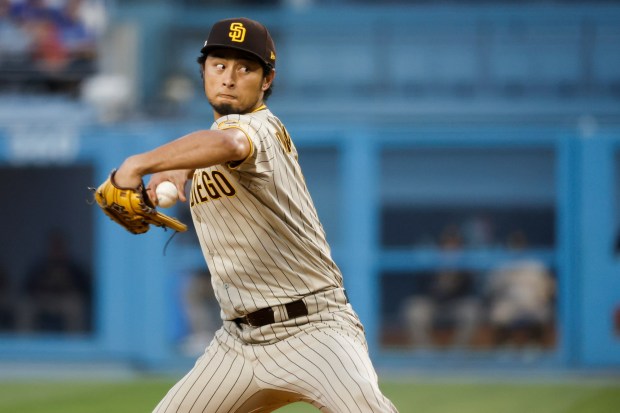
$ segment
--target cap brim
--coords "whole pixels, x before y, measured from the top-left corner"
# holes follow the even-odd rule
[[[208,44],[201,49],[201,53],[206,54],[214,49],[232,49],[241,51],[250,55],[254,57],[261,63],[273,68],[273,64],[266,61],[259,55],[255,53],[244,48],[240,47],[233,46],[229,44]]]

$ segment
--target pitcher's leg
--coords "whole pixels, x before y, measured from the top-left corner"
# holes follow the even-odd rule
[[[383,395],[378,386],[377,376],[368,355],[365,343],[358,338],[346,334],[346,329],[340,326],[332,328],[320,328],[268,346],[258,346],[254,349],[259,365],[256,370],[256,379],[261,386],[289,390],[300,394],[323,412],[339,413],[344,412],[398,412],[392,403]]]
[[[204,355],[200,357],[190,372],[177,383],[173,387],[155,409],[152,413],[191,413],[195,412],[208,413],[227,413],[234,412],[258,390],[253,383],[253,372],[249,362],[244,358],[240,344],[222,329],[220,329]]]

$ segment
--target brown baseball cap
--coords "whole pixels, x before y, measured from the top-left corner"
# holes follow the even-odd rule
[[[256,21],[242,17],[226,19],[216,22],[212,27],[207,40],[201,50],[202,53],[207,54],[212,50],[218,48],[231,48],[247,52],[255,56],[268,67],[275,68],[276,59],[275,46],[270,34],[266,27]]]

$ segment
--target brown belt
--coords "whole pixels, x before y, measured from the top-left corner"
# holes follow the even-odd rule
[[[274,311],[273,307],[266,307],[233,320],[237,324],[243,323],[255,327],[259,327],[274,323],[275,322]],[[297,300],[284,305],[288,317],[285,319],[291,319],[303,316],[308,315],[308,310],[305,303],[301,300]]]

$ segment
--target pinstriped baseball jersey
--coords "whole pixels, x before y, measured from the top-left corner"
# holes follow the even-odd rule
[[[297,160],[297,151],[286,129],[279,120],[264,105],[252,113],[223,116],[212,125],[212,129],[238,128],[246,135],[252,146],[247,160],[236,164],[220,165],[196,170],[193,177],[190,199],[192,215],[202,250],[209,267],[216,296],[221,306],[223,319],[230,320],[262,308],[284,304],[316,292],[342,287],[342,276],[332,258],[325,234],[310,196]]]
[[[265,106],[252,113],[222,117],[213,124],[212,129],[239,128],[252,144],[248,158],[241,162],[195,170],[190,197],[191,211],[201,247],[209,266],[215,291],[222,310],[223,325],[196,364],[166,395],[155,408],[154,413],[255,413],[270,412],[282,406],[299,401],[310,403],[325,413],[341,413],[398,412],[392,403],[382,394],[369,356],[363,328],[343,289],[341,273],[331,258],[330,251],[298,164],[296,149],[283,125]],[[271,306],[274,318],[269,323],[256,325],[237,318]],[[305,313],[291,315],[287,304],[301,300]]]

